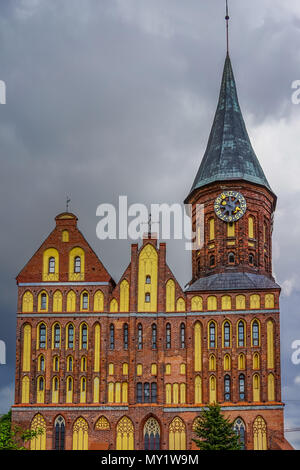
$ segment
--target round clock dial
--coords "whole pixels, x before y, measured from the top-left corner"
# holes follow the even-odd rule
[[[225,191],[217,197],[214,204],[214,209],[217,216],[222,220],[226,222],[235,222],[241,218],[245,214],[247,206],[246,201],[244,197],[241,193],[234,191]]]

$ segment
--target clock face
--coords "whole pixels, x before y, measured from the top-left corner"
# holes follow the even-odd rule
[[[217,216],[222,220],[226,222],[235,222],[241,218],[245,214],[247,207],[246,201],[244,197],[241,193],[234,191],[225,191],[216,198],[214,205],[214,209]]]

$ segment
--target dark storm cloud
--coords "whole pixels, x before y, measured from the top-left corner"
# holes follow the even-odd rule
[[[79,226],[112,275],[118,279],[128,264],[130,251],[129,242],[98,241],[96,237],[96,207],[102,202],[116,203],[120,194],[127,194],[130,202],[181,202],[187,195],[205,149],[217,101],[225,53],[224,1],[172,0],[84,0],[23,0],[5,1],[0,2],[0,79],[7,83],[7,105],[0,105],[0,132],[1,154],[0,191],[1,202],[0,339],[5,339],[8,346],[8,366],[0,366],[0,413],[12,402],[14,366],[16,290],[14,278],[53,227],[55,215],[64,210],[66,193],[72,196],[71,208],[79,217]],[[274,267],[278,279],[286,288],[282,303],[282,357],[284,393],[288,426],[300,427],[300,406],[295,402],[300,385],[294,382],[300,370],[291,363],[291,342],[300,337],[297,282],[299,274],[299,208],[289,203],[300,193],[299,183],[289,184],[300,168],[298,161],[299,148],[295,135],[300,123],[300,109],[291,104],[291,82],[300,78],[299,55],[300,47],[300,9],[296,1],[255,0],[251,2],[231,0],[231,54],[241,104],[250,134],[258,136],[253,143],[272,186],[279,196],[279,200],[274,237],[275,258]],[[190,254],[184,251],[183,242],[169,242],[168,261],[183,286],[190,278]],[[279,133],[286,144],[282,157],[272,142]],[[289,438],[299,446],[299,436],[290,434]],[[278,125],[283,119],[287,127]]]

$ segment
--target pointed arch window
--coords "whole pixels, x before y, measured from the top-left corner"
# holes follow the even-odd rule
[[[145,293],[145,303],[150,303],[151,301],[151,297],[150,293]]]
[[[49,260],[48,269],[48,273],[51,274],[55,273],[55,259],[54,257],[50,257]]]
[[[60,333],[61,331],[60,326],[59,324],[55,324],[54,329],[54,347],[55,349],[59,349],[60,347]]]
[[[159,450],[160,448],[160,427],[156,419],[152,417],[150,418],[149,418],[145,424],[144,429],[144,449],[147,450]]]
[[[144,403],[150,403],[150,385],[147,381],[145,384],[144,382]]]
[[[136,397],[137,403],[142,403],[143,393],[143,387],[141,382],[138,382],[136,388]]]
[[[209,326],[209,347],[211,348],[215,348],[216,346],[216,326],[214,322],[211,322]]]
[[[215,257],[216,256],[212,255],[210,257],[210,267],[214,267],[215,265]]]
[[[80,273],[81,271],[81,258],[80,256],[76,256],[74,259],[74,273]]]
[[[46,371],[45,370],[45,359],[43,355],[41,355],[40,357],[39,355],[38,366],[38,370],[42,372]]]
[[[141,324],[139,324],[138,327],[138,350],[142,350],[143,346],[143,329]]]
[[[239,379],[239,397],[240,401],[245,401],[245,376],[244,374],[240,374]]]
[[[126,322],[123,327],[123,348],[126,350],[128,350],[128,325]]]
[[[45,324],[41,324],[39,327],[39,348],[41,349],[45,349],[46,347],[46,328]]]
[[[87,349],[88,339],[88,328],[86,324],[83,324],[81,327],[81,349]]]
[[[89,303],[89,299],[88,292],[87,294],[86,292],[82,294],[82,310],[87,310],[88,308]]]
[[[115,333],[114,326],[112,323],[110,326],[110,350],[114,350],[115,346]]]
[[[226,375],[224,379],[224,400],[226,401],[230,401],[231,399],[231,380],[229,375]]]
[[[252,345],[255,346],[259,346],[260,339],[259,336],[259,324],[257,320],[255,320],[252,325]]]
[[[224,346],[225,348],[229,348],[231,343],[231,327],[229,322],[227,320],[224,325]]]
[[[229,252],[228,259],[228,263],[230,264],[234,264],[235,262],[235,254],[231,252],[230,254]]]
[[[72,356],[69,356],[67,359],[67,371],[68,371],[72,372],[73,370],[73,360]]]
[[[180,330],[180,341],[181,349],[185,349],[186,345],[185,344],[185,324],[183,323],[181,323]]]
[[[166,349],[170,349],[171,347],[171,327],[170,323],[167,323],[166,328]]]
[[[69,349],[73,349],[74,347],[74,328],[72,324],[71,323],[68,327],[68,347]]]
[[[56,355],[53,359],[53,370],[56,372],[60,371],[59,370],[59,357],[57,356]]]
[[[157,328],[156,324],[153,324],[152,327],[152,349],[157,349]]]
[[[239,439],[239,442],[241,446],[241,450],[245,450],[245,425],[242,419],[240,418],[238,418],[234,423],[234,430],[237,435]]]
[[[238,347],[245,347],[245,325],[243,321],[241,319],[238,324]]]
[[[41,310],[47,310],[47,295],[46,293],[42,293],[40,299],[42,300],[40,300],[41,302],[40,306]]]
[[[60,416],[56,418],[54,426],[54,449],[57,450],[65,450],[65,420]]]
[[[254,256],[251,252],[249,255],[249,264],[252,266],[254,266],[255,262],[254,264]]]
[[[151,284],[151,276],[150,275],[146,275],[146,279],[145,283],[147,284]]]

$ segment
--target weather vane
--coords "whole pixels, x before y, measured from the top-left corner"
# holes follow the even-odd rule
[[[229,53],[229,18],[230,20],[228,5],[228,0],[226,0],[226,14],[225,18],[226,22],[226,32],[227,48],[227,53]]]
[[[71,202],[71,198],[70,200],[69,196],[67,196],[66,201],[66,212],[69,212],[69,203]]]

